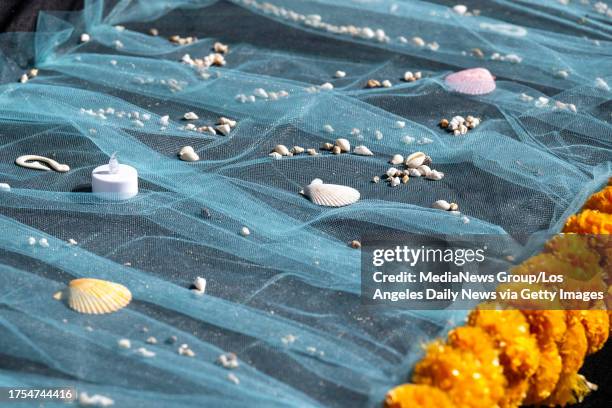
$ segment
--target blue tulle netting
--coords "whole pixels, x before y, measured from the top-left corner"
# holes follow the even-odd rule
[[[377,406],[389,388],[406,380],[423,344],[463,321],[466,312],[390,310],[370,312],[360,307],[360,255],[347,244],[365,231],[458,234],[533,234],[558,231],[566,218],[612,175],[611,91],[612,81],[612,13],[605,3],[590,1],[466,1],[467,11],[447,1],[331,0],[212,1],[200,0],[87,0],[82,12],[40,13],[36,32],[0,34],[0,181],[12,187],[0,194],[0,386],[74,386],[80,391],[108,396],[120,407],[217,406]],[[118,313],[100,316],[79,315],[51,296],[75,277],[94,277],[122,283],[131,290],[135,301]],[[141,194],[127,201],[102,201],[89,191],[92,170],[114,154],[139,171]],[[440,181],[416,179],[397,187],[371,182],[373,176],[385,174],[390,156],[424,150],[446,176]],[[316,206],[297,192],[314,178],[355,187],[362,195],[358,204],[334,209]],[[448,89],[443,77],[456,70],[484,66],[496,77],[497,90],[482,96],[461,95]],[[375,156],[304,154],[275,160],[267,155],[278,144],[315,148],[338,137],[369,146]],[[186,130],[182,116],[191,110],[199,116],[198,126],[213,124],[221,115],[238,121],[228,136]],[[37,171],[15,166],[16,157],[26,154],[43,155],[72,167],[67,173]],[[440,119],[459,115],[480,116],[482,124],[457,138],[437,126]],[[189,60],[208,56],[217,40],[230,46],[225,66],[195,67]],[[464,218],[430,208],[440,198],[459,203]],[[220,353],[235,352],[240,365],[231,371],[216,363]],[[192,145],[202,160],[192,163],[179,160],[176,153],[185,145]],[[209,284],[203,297],[188,290],[196,276],[204,276]],[[392,87],[365,88],[368,79],[390,80]],[[422,78],[411,83],[402,80],[405,71],[422,72]],[[176,352],[183,343],[196,353],[192,359]],[[46,238],[49,247],[28,244],[29,237]],[[148,358],[134,351],[140,346],[156,353]],[[131,350],[116,346],[123,337],[131,340]],[[276,97],[255,97],[260,87]],[[19,81],[34,67],[39,74]],[[244,225],[252,234],[239,234]],[[145,343],[153,335],[159,343]]]

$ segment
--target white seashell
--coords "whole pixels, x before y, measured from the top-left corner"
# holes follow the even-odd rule
[[[306,150],[303,147],[299,146],[293,146],[292,150],[291,148],[291,153],[296,154],[300,154],[304,152]]]
[[[451,206],[447,201],[443,200],[438,200],[432,204],[432,208],[438,209],[441,210],[446,211],[450,210]]]
[[[395,124],[395,128],[401,129],[405,127],[406,123],[405,121],[396,121]]]
[[[341,138],[340,138],[335,141],[335,146],[337,146],[340,148],[341,152],[350,152],[350,147],[351,149],[350,143],[347,139]]]
[[[194,292],[196,292],[199,294],[203,294],[205,293],[206,285],[206,279],[201,277],[196,277],[196,278],[193,283],[194,288],[195,286]]]
[[[231,128],[229,124],[222,124],[216,126],[215,129],[225,136],[229,135],[231,130]]]
[[[325,90],[332,90],[334,88],[332,83],[327,82],[321,85],[320,84],[320,89]]]
[[[388,88],[392,87],[392,83],[388,80],[383,80],[381,84],[383,87]]]
[[[68,243],[69,245],[73,245],[73,246],[78,244],[79,243],[75,240],[71,238],[69,240],[68,238]]]
[[[258,97],[266,99],[269,97],[268,93],[262,88],[258,88],[254,90],[253,94]]]
[[[68,172],[71,168],[65,164],[61,164],[54,160],[46,157],[34,155],[24,155],[17,158],[15,162],[18,166],[26,168],[48,171],[52,169],[58,172]]]
[[[96,279],[86,278],[71,280],[67,291],[68,299],[68,305],[74,310],[81,313],[92,314],[101,314],[114,312],[126,306],[131,302],[132,296],[130,291],[124,286],[113,282]],[[58,292],[54,297],[61,300],[63,292]]]
[[[241,235],[245,237],[250,235],[250,230],[246,227],[242,227],[240,233]]]
[[[325,124],[323,127],[323,130],[328,133],[332,133],[334,132],[334,128],[329,124]]]
[[[399,170],[394,167],[390,167],[386,172],[386,175],[389,177],[394,177],[395,175],[398,171]]]
[[[78,392],[78,402],[80,406],[85,407],[91,406],[96,407],[109,407],[114,405],[114,400],[110,398],[103,395],[97,394],[90,395],[85,392]]]
[[[184,146],[179,152],[179,158],[184,161],[193,162],[200,160],[198,155],[191,146]]]
[[[222,125],[229,125],[230,128],[234,128],[236,126],[237,122],[234,120],[229,119],[225,117],[220,117],[218,121],[219,124]]]
[[[394,165],[397,165],[403,163],[404,159],[402,155],[398,154],[395,154],[391,159],[389,162]]]
[[[147,358],[153,357],[157,354],[156,353],[147,349],[143,347],[141,347],[137,349],[136,348],[135,352],[140,355]]]
[[[49,243],[47,239],[45,238],[40,238],[38,242],[40,246],[44,248],[48,248],[49,247]]]
[[[118,341],[118,346],[121,348],[127,349],[131,348],[131,343],[129,339],[127,339],[123,338]]]
[[[417,168],[422,165],[425,161],[427,157],[425,153],[421,152],[415,152],[406,157],[405,164],[408,168]]]
[[[165,115],[161,117],[160,116],[159,124],[162,126],[168,126],[169,124],[169,115]]]
[[[407,135],[406,135],[402,137],[402,142],[406,144],[410,144],[414,143],[416,139],[414,137]]]
[[[416,168],[409,168],[408,171],[409,176],[414,177],[421,177],[421,172]]]
[[[28,237],[28,243],[30,246],[34,246],[35,245],[37,241],[36,242],[36,238],[32,237]]]
[[[336,70],[335,77],[338,78],[343,78],[347,75],[346,74],[344,71],[338,70],[337,72]]]
[[[426,176],[432,172],[431,168],[429,166],[425,165],[421,165],[416,169],[420,172],[421,176]]]
[[[82,33],[80,37],[80,40],[82,43],[89,42],[91,38],[89,34],[85,33]]]
[[[460,4],[453,6],[453,11],[459,15],[465,15],[465,14],[467,11],[467,6]]]
[[[277,160],[282,158],[283,156],[277,152],[272,152],[268,155],[271,157],[272,157],[272,158]]]
[[[434,180],[440,180],[444,177],[444,173],[440,172],[436,170],[432,170],[426,176],[427,179]]]
[[[158,342],[156,338],[152,336],[148,337],[145,341],[147,342],[145,343],[152,344],[157,344]]]
[[[0,191],[2,191],[9,192],[11,189],[10,185],[7,183],[0,183]]]
[[[305,187],[302,194],[309,198],[314,203],[321,206],[339,207],[352,204],[358,201],[360,197],[359,191],[353,188],[347,186],[331,184],[325,184],[319,179],[314,179],[309,185]]]
[[[368,156],[373,156],[373,154],[370,150],[370,149],[363,145],[359,145],[354,148],[353,153],[357,155]]]
[[[276,145],[273,151],[281,155],[282,156],[286,156],[290,154],[289,150],[285,145],[279,144],[280,145]]]
[[[199,119],[198,115],[197,115],[193,112],[188,112],[184,114],[184,119],[187,120],[195,120]]]
[[[396,187],[396,186],[400,185],[401,181],[399,177],[394,177],[392,178],[391,179],[390,184],[392,187]]]

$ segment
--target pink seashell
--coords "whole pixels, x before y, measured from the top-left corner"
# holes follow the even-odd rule
[[[453,73],[447,76],[445,79],[446,84],[453,90],[460,93],[472,95],[478,95],[487,94],[493,91],[496,87],[494,78],[488,70],[484,68],[473,68]]]

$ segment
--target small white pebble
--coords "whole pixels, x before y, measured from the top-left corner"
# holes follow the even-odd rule
[[[254,90],[253,94],[258,97],[266,99],[269,97],[268,93],[262,88],[258,88]]]
[[[45,238],[40,238],[38,242],[40,246],[44,248],[48,248],[49,246],[48,240]]]
[[[146,343],[151,344],[157,344],[157,342],[158,342],[156,338],[152,336],[151,336],[146,339]]]
[[[332,90],[334,88],[332,84],[328,82],[324,83],[325,84],[320,85],[320,89],[325,90]]]
[[[339,70],[337,72],[336,70],[335,77],[338,78],[344,78],[346,76],[346,72]]]
[[[35,245],[37,241],[36,238],[32,237],[28,237],[28,240],[27,241],[30,246],[34,246]]]
[[[97,394],[91,395],[91,396],[84,392],[79,392],[78,399],[79,405],[83,406],[104,407],[109,407],[114,405],[114,400],[108,397],[101,395]]]
[[[161,126],[168,126],[169,124],[169,115],[165,115],[161,117],[160,118],[159,122]]]
[[[388,88],[392,87],[392,82],[391,84],[390,80],[383,80],[382,83],[381,83],[383,87]]]
[[[453,10],[456,14],[461,15],[465,15],[467,11],[467,6],[460,4],[453,6]]]
[[[7,183],[0,183],[0,191],[2,191],[9,192],[11,189],[10,185]]]
[[[206,279],[198,276],[194,281],[193,284],[194,288],[195,286],[194,292],[198,293],[199,294],[204,294],[206,289]]]
[[[184,115],[184,119],[187,120],[195,120],[199,119],[198,115],[193,112],[186,112]]]
[[[77,241],[71,238],[68,241],[69,244],[72,245],[77,245],[78,243]]]
[[[246,226],[241,228],[240,234],[245,237],[250,235],[250,231]]]
[[[234,374],[233,373],[229,373],[227,376],[228,380],[229,380],[233,383],[237,385],[241,382],[240,381],[238,377]]]
[[[415,138],[411,136],[407,135],[406,135],[402,137],[402,142],[406,144],[411,144],[415,142]]]
[[[405,121],[399,121],[399,120],[395,122],[395,128],[401,129],[405,127],[406,123]]]
[[[121,339],[118,341],[118,345],[120,348],[127,349],[131,348],[131,343],[129,339],[127,339],[123,338],[125,339]]]
[[[82,43],[89,42],[91,38],[89,34],[87,33],[82,33],[80,37],[80,40]]]
[[[392,177],[391,180],[390,185],[393,187],[399,186],[401,183],[401,181],[399,177]]]
[[[157,354],[156,353],[147,349],[143,347],[139,347],[141,348],[136,349],[136,353],[141,355],[142,356],[148,358],[153,357]]]
[[[117,61],[113,59],[114,60],[110,60],[110,64],[114,66],[116,66],[118,62]]]
[[[29,78],[28,78],[27,74],[23,74],[22,76],[21,74],[20,81],[18,82],[22,83],[24,83],[28,82]]]
[[[383,139],[383,135],[381,131],[380,130],[376,130],[375,133],[375,139],[377,140],[381,140]]]
[[[334,132],[334,128],[329,124],[325,124],[323,128],[325,132],[329,133],[333,133]]]

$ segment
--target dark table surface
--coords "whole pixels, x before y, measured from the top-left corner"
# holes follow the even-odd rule
[[[77,10],[83,7],[83,0],[0,0],[0,32],[15,31],[33,31],[36,26],[36,21],[39,10]],[[612,345],[609,341],[605,348],[596,354],[588,358],[581,372],[592,382],[599,386],[599,390],[591,395],[582,403],[574,406],[580,408],[612,407],[612,372],[609,365],[612,360]],[[3,364],[0,360],[0,368]]]

